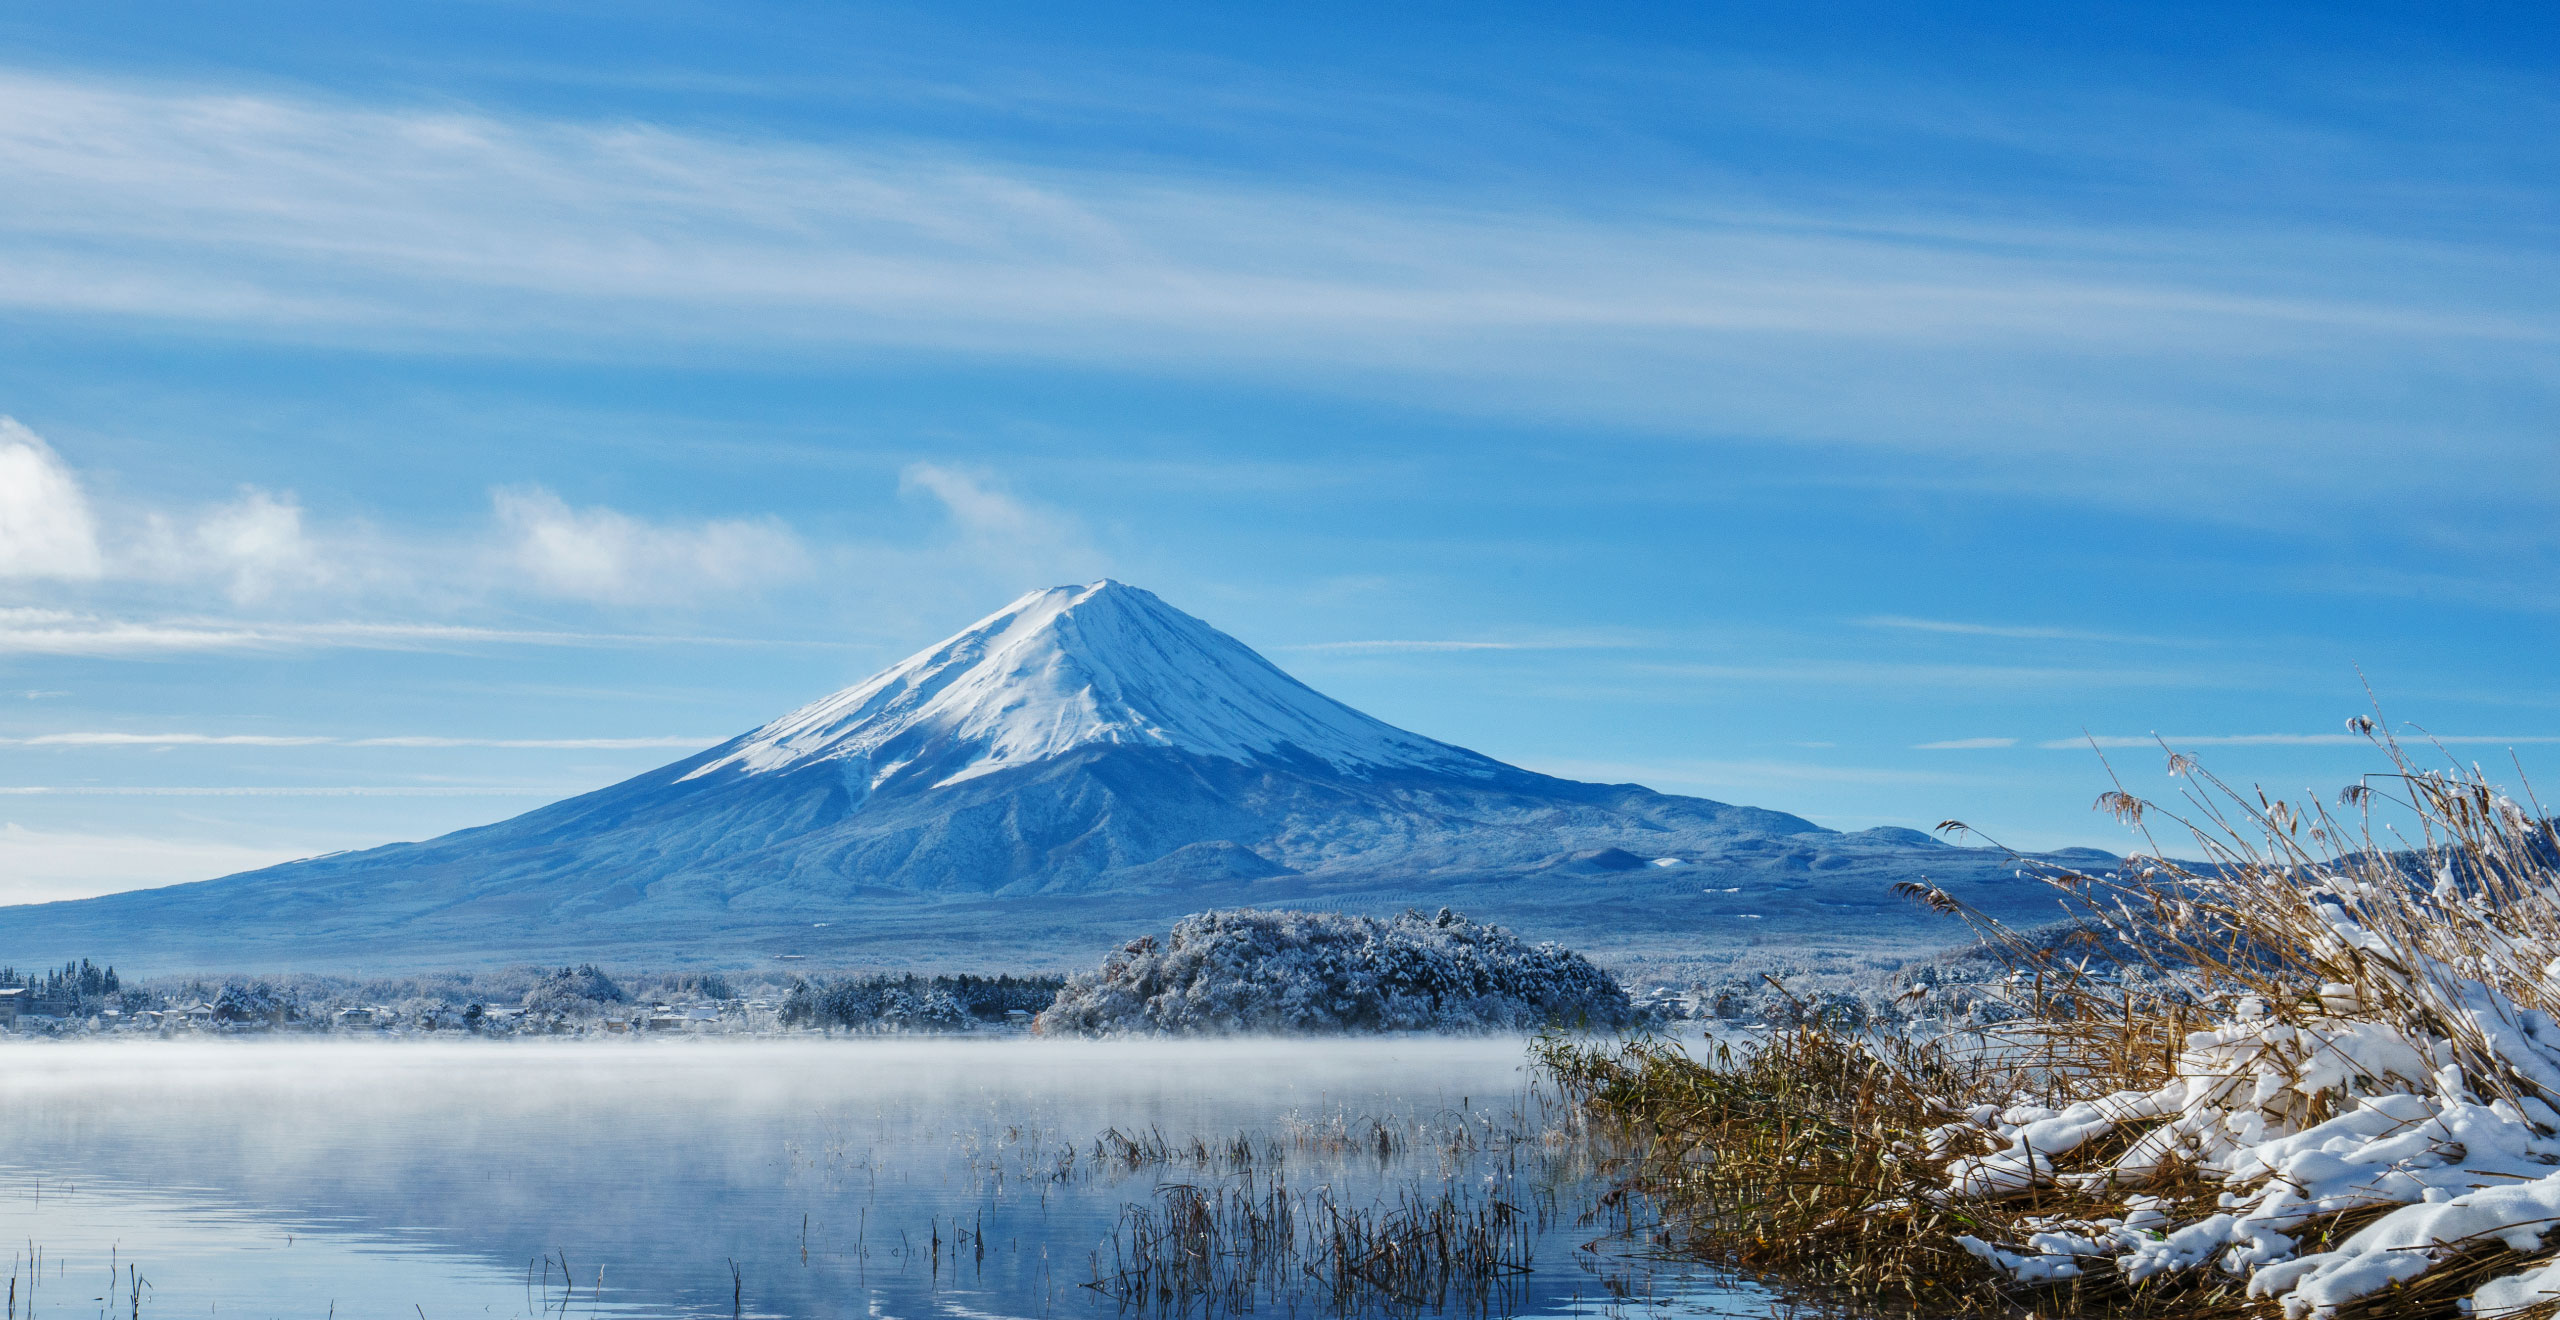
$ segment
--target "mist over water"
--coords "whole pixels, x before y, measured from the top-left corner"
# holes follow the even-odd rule
[[[141,1315],[537,1316],[541,1315],[989,1317],[1118,1316],[1122,1308],[1083,1285],[1128,1203],[1155,1204],[1161,1183],[1215,1184],[1235,1171],[1177,1165],[1097,1166],[1092,1147],[1104,1131],[1216,1145],[1246,1132],[1283,1143],[1286,1180],[1358,1205],[1447,1188],[1556,1208],[1501,1310],[1764,1313],[1764,1298],[1687,1269],[1581,1248],[1608,1228],[1577,1221],[1593,1187],[1583,1165],[1554,1157],[1552,1142],[1502,1151],[1445,1139],[1544,1127],[1518,1038],[1211,1042],[868,1038],[829,1040],[442,1043],[259,1041],[69,1043],[13,1047],[0,1068],[0,1226],[39,1315],[127,1314],[138,1269]],[[1276,1300],[1281,1312],[1328,1313],[1326,1293]],[[1408,1133],[1382,1155],[1372,1133]]]

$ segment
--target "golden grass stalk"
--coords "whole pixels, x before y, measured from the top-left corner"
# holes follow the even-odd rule
[[[2528,792],[2521,804],[2475,767],[2429,767],[2373,720],[2350,721],[2389,764],[2333,801],[2288,801],[2221,781],[2170,751],[2169,770],[2185,782],[2178,802],[2146,802],[2118,784],[2097,807],[2140,829],[2146,846],[2112,874],[2017,861],[2059,893],[2081,923],[2075,939],[2030,938],[1972,911],[1942,890],[1915,885],[1907,896],[1971,922],[2016,971],[2004,989],[2020,1016],[1993,1029],[1926,1039],[1852,1034],[1802,1014],[1763,1039],[1698,1051],[1658,1040],[1610,1047],[1549,1041],[1541,1062],[1633,1154],[1628,1188],[1654,1202],[1677,1249],[1872,1305],[1896,1305],[1936,1315],[2451,1314],[2458,1298],[2549,1253],[2516,1246],[2536,1232],[2429,1242],[2407,1250],[2425,1267],[2385,1293],[2295,1283],[2326,1266],[2275,1264],[2348,1245],[2357,1230],[2424,1202],[2539,1178],[2530,1151],[2495,1169],[2466,1169],[2488,1160],[2442,1140],[2342,1191],[2251,1161],[2263,1142],[2417,1105],[2428,1115],[2503,1124],[2516,1150],[2546,1151],[2560,1176],[2560,832]],[[2229,1223],[2216,1214],[2283,1226],[2282,1238],[2207,1240]]]

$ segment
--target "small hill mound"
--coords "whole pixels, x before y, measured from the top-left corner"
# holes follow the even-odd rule
[[[1646,859],[1621,848],[1611,847],[1575,853],[1555,865],[1554,869],[1570,873],[1589,874],[1605,874],[1644,870],[1649,864]]]
[[[1500,927],[1471,922],[1443,907],[1435,916],[1411,911],[1389,920],[1351,915],[1238,909],[1195,914],[1175,924],[1165,942],[1144,936],[1110,955],[1098,972],[1073,977],[1036,1024],[1044,1034],[1359,1034],[1418,1031],[1470,1033],[1545,1027],[1614,1028],[1631,1024],[1637,1014],[1621,986],[1579,955],[1548,942],[1532,946]]]

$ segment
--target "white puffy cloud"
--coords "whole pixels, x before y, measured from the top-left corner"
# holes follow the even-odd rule
[[[715,520],[686,525],[652,522],[605,507],[573,508],[545,488],[531,486],[499,489],[492,494],[495,510],[506,537],[505,560],[529,587],[546,594],[608,603],[647,604],[696,600],[713,593],[750,590],[804,573],[810,558],[797,536],[777,519]]]
[[[306,531],[303,511],[293,495],[245,486],[234,501],[197,510],[173,513],[156,511],[139,514],[140,529],[112,567],[132,577],[179,582],[215,582],[236,603],[260,603],[290,591],[330,585],[353,568],[347,548],[326,549]]]
[[[91,579],[105,571],[89,501],[72,471],[41,437],[14,419],[0,415],[0,578]]]
[[[450,612],[524,596],[643,608],[723,603],[802,578],[824,563],[835,598],[850,593],[874,608],[919,597],[1014,594],[1028,586],[1089,579],[1110,567],[1077,517],[1013,493],[985,471],[932,462],[912,463],[900,473],[899,491],[937,512],[933,531],[912,542],[846,541],[811,544],[779,517],[669,519],[598,505],[572,505],[547,487],[529,484],[492,489],[492,519],[465,537],[374,528],[360,519],[315,525],[293,492],[244,485],[228,501],[91,504],[79,473],[32,431],[0,418],[0,580],[53,580],[42,594],[0,606],[0,653],[115,654],[342,645],[401,648],[471,640],[575,642],[598,635],[463,627]],[[314,622],[306,613],[314,606],[340,611],[383,606],[447,616],[439,620]],[[204,598],[217,593],[263,618],[216,618],[202,613]]]
[[[195,527],[195,542],[229,579],[229,592],[237,599],[259,599],[288,584],[326,580],[331,570],[304,532],[302,510],[289,494],[281,496],[250,487],[236,501],[210,511]]]
[[[302,509],[294,497],[247,486],[230,502],[192,510],[113,509],[102,519],[72,467],[36,433],[14,419],[0,415],[0,578],[88,581],[111,578],[191,583],[216,582],[237,602],[261,601],[287,588],[321,584],[338,575],[331,558],[305,531]]]

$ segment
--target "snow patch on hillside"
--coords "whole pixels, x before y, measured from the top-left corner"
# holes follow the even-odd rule
[[[1089,585],[1035,590],[962,632],[855,686],[796,710],[743,737],[685,779],[729,769],[760,775],[828,759],[848,762],[875,789],[912,764],[923,763],[940,772],[935,788],[1100,743],[1161,747],[1243,762],[1302,754],[1349,772],[1406,767],[1484,776],[1498,767],[1476,754],[1395,728],[1306,687],[1236,640],[1139,589],[1106,579]]]

